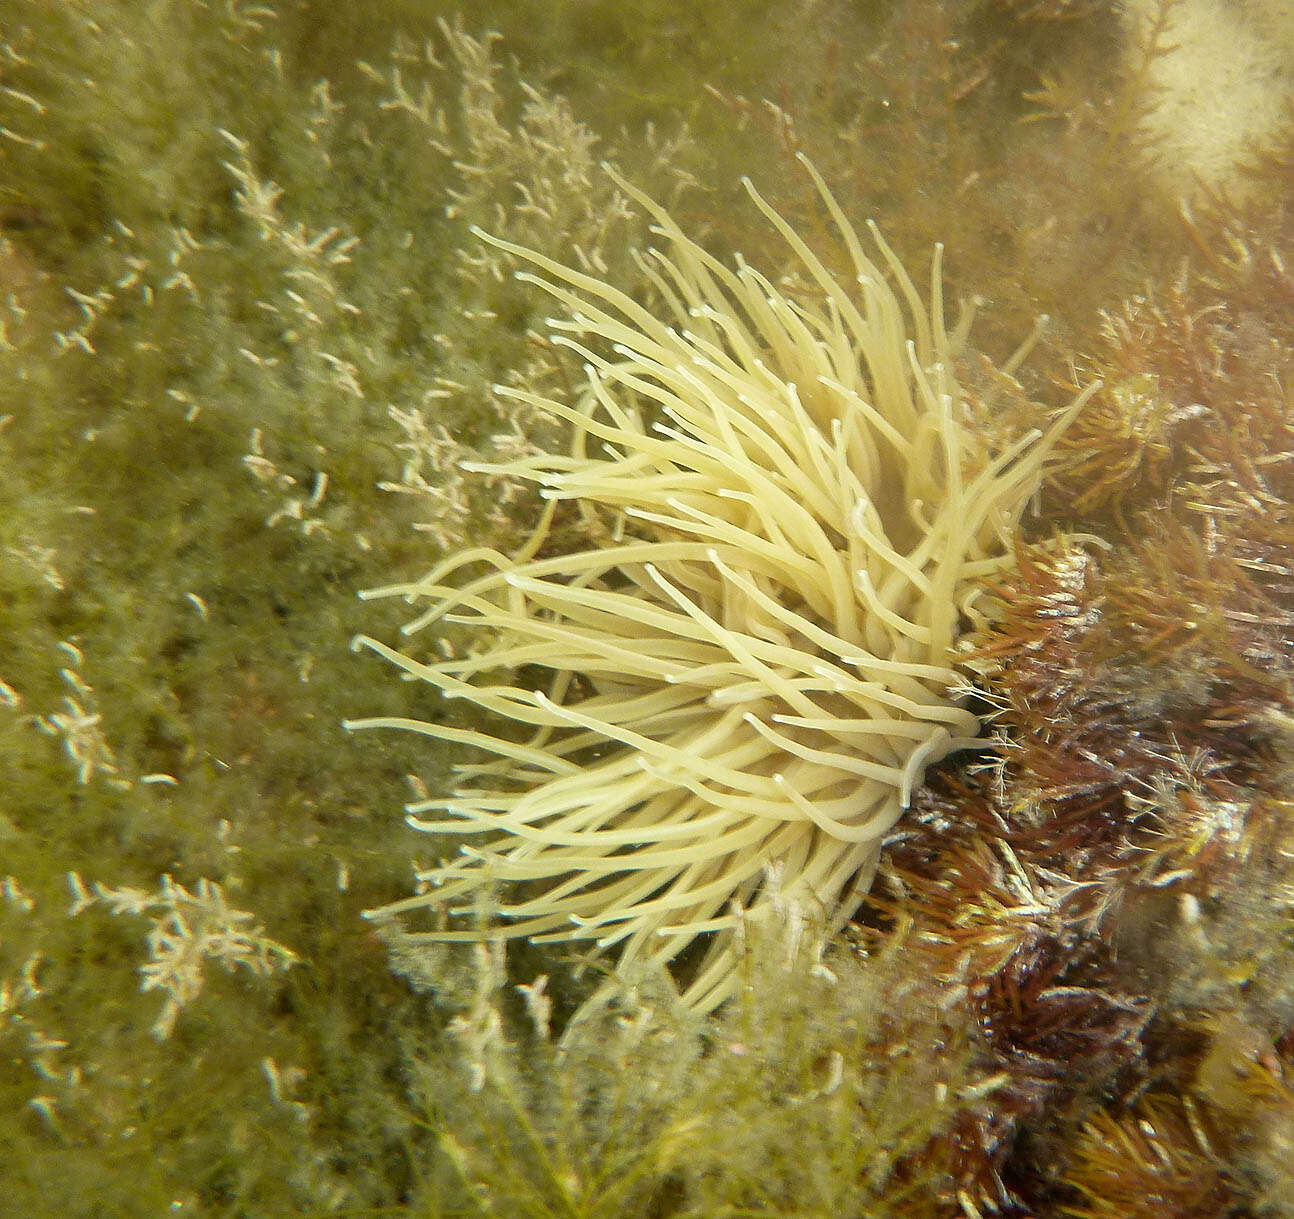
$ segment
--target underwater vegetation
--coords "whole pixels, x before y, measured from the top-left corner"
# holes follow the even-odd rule
[[[484,3],[462,18],[451,5],[10,0],[0,25],[0,1215],[811,1216],[1279,1216],[1291,1213],[1294,1124],[1294,699],[1294,154],[1287,17],[1279,4],[1001,0]],[[762,519],[796,552],[784,490],[751,473],[740,532],[701,477],[727,422],[755,441],[762,416],[682,415],[671,438],[618,415],[661,342],[691,343],[716,377],[736,344],[771,345],[776,330],[730,321],[767,306],[866,401],[873,387],[844,352],[848,300],[865,297],[938,357],[897,364],[928,449],[949,442],[921,500],[983,470],[1086,393],[1046,458],[1026,462],[978,548],[972,612],[942,625],[958,638],[956,690],[926,672],[928,696],[968,717],[957,744],[907,766],[814,723],[813,756],[781,720],[742,732],[757,780],[795,774],[798,798],[851,796],[846,771],[867,762],[884,814],[863,846],[873,885],[859,902],[767,880],[718,891],[673,958],[616,975],[617,949],[491,935],[507,902],[545,900],[545,886],[483,885],[458,850],[492,838],[405,825],[456,799],[474,814],[542,790],[487,749],[523,741],[451,685],[547,691],[542,653],[514,680],[515,650],[579,615],[578,583],[652,610],[662,656],[684,622],[721,621],[712,572],[669,531],[707,512],[705,546],[755,592],[723,622],[772,648],[839,619],[797,558],[766,571],[742,556]],[[618,525],[604,442],[649,466],[648,440],[692,443],[677,509],[662,490],[617,542],[644,546],[661,580],[589,558]],[[836,434],[857,495],[871,415],[821,401],[810,441],[781,425],[765,444],[817,474],[801,492],[825,536]],[[355,596],[385,583],[477,621],[426,620],[403,644],[408,680],[347,650],[354,635],[389,640],[422,606]],[[433,940],[436,896],[417,881],[457,866],[468,944]],[[856,637],[881,664],[910,636],[863,600]],[[544,757],[585,749],[580,777],[614,770],[616,756],[561,723]],[[720,1005],[682,999],[717,941],[729,996]],[[571,678],[571,705],[621,697],[624,672]],[[1193,92],[1200,61],[1240,71],[1254,91]],[[656,330],[708,274],[691,340]],[[342,730],[359,717],[429,724],[434,735]],[[457,565],[490,551],[506,558],[474,591]],[[591,363],[605,413],[572,421]],[[909,296],[898,268],[927,268],[942,241],[941,273]],[[829,561],[846,570],[883,536],[874,526]],[[413,902],[431,922],[362,916]],[[921,382],[937,361],[955,412]],[[565,462],[583,428],[587,462]]]

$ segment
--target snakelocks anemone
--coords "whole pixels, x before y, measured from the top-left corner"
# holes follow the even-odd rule
[[[424,891],[373,913],[386,918],[429,906],[442,916],[412,938],[439,941],[508,937],[618,945],[621,974],[670,962],[701,935],[711,941],[687,977],[684,1000],[700,1012],[716,1007],[733,988],[737,919],[758,917],[780,898],[815,907],[828,931],[841,926],[872,879],[881,844],[930,765],[977,742],[980,723],[959,697],[958,632],[982,625],[984,584],[1011,564],[1013,532],[1040,480],[1049,445],[1077,408],[995,452],[973,425],[951,361],[959,337],[945,331],[938,247],[932,264],[929,309],[874,225],[864,243],[814,169],[805,162],[852,264],[853,280],[839,278],[747,181],[747,193],[792,254],[797,289],[780,286],[738,257],[730,267],[689,239],[664,209],[617,178],[617,184],[651,215],[661,245],[638,259],[659,303],[655,312],[604,281],[482,232],[475,235],[537,269],[523,274],[561,307],[549,329],[584,361],[586,382],[573,402],[499,386],[495,391],[570,424],[570,450],[474,468],[536,483],[550,502],[536,533],[515,556],[476,547],[451,556],[420,580],[366,592],[427,603],[406,635],[449,621],[474,627],[480,641],[464,657],[427,664],[367,636],[355,641],[451,698],[468,700],[501,721],[500,734],[392,717],[349,722],[348,727],[400,728],[483,751],[490,760],[461,768],[455,793],[407,807],[416,829],[470,836],[458,856],[419,874]],[[558,501],[574,501],[607,543],[548,557],[542,548]],[[483,885],[501,892],[493,926],[473,924]]]

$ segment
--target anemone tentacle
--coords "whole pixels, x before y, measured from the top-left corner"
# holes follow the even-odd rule
[[[424,632],[444,617],[477,628],[482,644],[468,656],[426,664],[366,636],[355,640],[448,696],[467,699],[522,730],[492,734],[425,721],[355,720],[348,727],[399,727],[482,750],[494,760],[465,767],[456,793],[406,809],[415,828],[471,835],[460,856],[420,873],[427,892],[371,913],[382,918],[426,906],[468,915],[482,883],[526,884],[497,910],[502,929],[432,929],[419,937],[464,940],[488,934],[620,945],[620,971],[668,964],[701,934],[713,940],[684,997],[700,1011],[720,1004],[733,985],[735,902],[755,916],[772,902],[771,873],[782,895],[817,904],[829,930],[842,924],[874,872],[880,847],[929,765],[976,742],[981,725],[953,691],[967,686],[957,667],[959,624],[977,621],[984,582],[1011,564],[1015,526],[1040,481],[1050,445],[1081,404],[1078,400],[1049,426],[995,454],[969,420],[943,315],[940,250],[933,259],[929,308],[874,225],[868,225],[875,261],[820,177],[805,163],[850,259],[855,280],[844,283],[746,180],[750,199],[785,242],[811,292],[783,290],[740,258],[729,268],[689,238],[664,209],[607,170],[652,218],[663,246],[639,257],[662,303],[658,314],[598,278],[483,232],[477,237],[536,268],[521,274],[555,298],[551,332],[585,361],[586,385],[575,403],[499,386],[495,391],[568,423],[571,451],[472,468],[534,483],[552,503],[573,500],[602,519],[618,543],[555,556],[539,556],[552,513],[515,559],[478,547],[440,564],[422,580],[368,593],[403,596],[426,607],[405,632]],[[548,671],[542,689],[520,678]]]

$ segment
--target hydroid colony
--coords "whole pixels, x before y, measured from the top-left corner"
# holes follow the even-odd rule
[[[709,1011],[731,991],[738,908],[757,918],[778,897],[819,908],[826,927],[839,927],[872,877],[880,846],[930,764],[975,743],[980,724],[956,696],[959,632],[982,624],[984,583],[1011,563],[1011,536],[1039,481],[1050,442],[1076,410],[992,453],[954,377],[953,354],[964,334],[946,330],[937,247],[928,306],[874,225],[869,252],[816,172],[805,162],[852,265],[853,283],[840,278],[747,181],[748,195],[794,256],[796,287],[774,282],[738,257],[733,268],[712,257],[649,198],[616,180],[651,216],[663,245],[638,257],[660,305],[655,312],[606,282],[480,231],[476,236],[538,269],[523,274],[561,306],[550,332],[583,360],[587,382],[574,403],[500,386],[496,392],[570,424],[571,448],[475,469],[537,483],[549,502],[538,529],[517,555],[474,547],[449,557],[420,580],[365,593],[427,603],[406,636],[449,622],[476,628],[478,644],[463,657],[428,663],[367,637],[355,641],[454,699],[465,698],[510,725],[497,734],[405,718],[352,721],[350,727],[396,727],[483,750],[492,760],[462,768],[455,794],[408,806],[415,828],[468,835],[460,856],[419,874],[426,891],[374,913],[387,917],[426,907],[470,915],[482,886],[505,882],[498,927],[440,925],[413,935],[437,941],[499,935],[620,945],[621,973],[669,963],[701,934],[714,934],[684,993],[689,1005]],[[566,500],[577,506],[592,543],[576,553],[544,554],[555,509]]]

